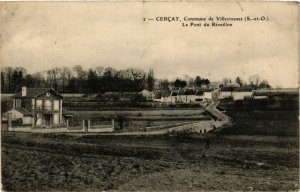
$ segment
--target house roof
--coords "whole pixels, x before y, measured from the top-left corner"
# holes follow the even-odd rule
[[[200,92],[210,92],[214,90],[215,89],[209,88],[198,88],[197,91]]]
[[[27,95],[23,97],[28,97],[32,98],[32,97],[34,98],[44,94],[49,91],[53,92],[58,96],[62,98],[62,96],[53,89],[51,88],[27,88],[26,94]],[[22,92],[19,92],[17,93],[11,97],[15,98],[22,97]]]
[[[161,98],[162,97],[170,97],[171,93],[171,91],[166,91],[162,92]]]
[[[196,94],[198,96],[202,96],[204,93],[204,91],[197,91]]]
[[[31,112],[23,108],[15,108],[13,109],[19,112],[25,116],[34,116]]]
[[[72,116],[75,114],[66,109],[62,108],[62,115],[68,116]]]
[[[184,95],[195,95],[196,92],[193,90],[186,90],[184,93]]]
[[[163,92],[156,92],[154,98],[155,99],[161,99],[162,93]]]
[[[144,89],[139,93],[146,93],[144,92],[149,93],[150,93],[150,91],[146,89]]]
[[[154,100],[155,99],[161,99],[162,92],[155,92]]]

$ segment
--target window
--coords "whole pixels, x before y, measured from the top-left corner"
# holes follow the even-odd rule
[[[36,100],[36,109],[42,109],[42,100]]]
[[[52,104],[50,100],[45,100],[45,104],[44,105],[46,110],[51,110],[51,109],[52,105],[51,107]]]
[[[21,99],[16,99],[16,108],[21,108]]]
[[[56,100],[54,102],[54,110],[59,110],[59,102],[60,101]]]

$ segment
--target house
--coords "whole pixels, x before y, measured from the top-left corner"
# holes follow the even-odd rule
[[[171,94],[170,98],[171,96],[171,103],[176,103],[177,101],[177,96],[178,92],[174,91],[172,91]]]
[[[196,94],[195,101],[200,102],[204,101],[203,100],[204,91],[201,91],[197,90],[195,96]]]
[[[161,102],[161,100],[162,92],[160,91],[156,92],[155,92],[153,101],[156,102]]]
[[[196,91],[195,91],[192,89],[186,89],[184,90],[180,90],[178,93],[177,99],[179,102],[188,103],[195,102],[196,100]]]
[[[141,91],[140,94],[145,98],[146,98],[147,101],[153,101],[154,100],[154,96],[155,96],[154,92],[149,92],[151,91],[145,89]]]
[[[2,115],[2,119],[3,121],[7,121],[8,119],[8,114],[11,113],[12,115],[12,121],[19,123],[17,124],[27,125],[31,125],[33,120],[34,115],[30,112],[25,109],[19,108],[12,108],[12,109],[6,112]]]
[[[253,93],[254,93],[252,89],[253,88],[240,87],[239,88],[235,88],[233,92],[233,98],[235,101],[238,100],[244,100],[246,96],[247,97],[253,97]]]
[[[196,90],[196,96],[195,101],[201,101],[199,102],[206,100],[211,100],[212,98],[212,93],[211,95],[212,89],[210,88],[200,88]]]
[[[177,96],[177,102],[184,102],[185,98],[186,98],[184,94],[185,90],[183,89],[182,89],[178,91]]]
[[[173,92],[169,91],[163,91],[161,95],[161,102],[165,102],[170,103],[172,101],[171,98],[171,93]]]
[[[63,97],[52,88],[32,88],[22,87],[22,91],[12,96],[13,100],[13,108],[9,111],[5,113],[8,114],[8,112],[12,113],[12,119],[14,120],[18,119],[21,120],[23,125],[32,123],[33,121],[34,126],[45,126],[60,125],[64,123],[69,118],[74,115],[70,112],[62,108]]]
[[[246,97],[252,97],[253,95],[253,93],[252,88],[242,87],[222,87],[220,93],[220,99],[232,98],[234,100],[242,100]]]

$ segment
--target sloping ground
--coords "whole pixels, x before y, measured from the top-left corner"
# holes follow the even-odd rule
[[[106,136],[79,134],[70,135],[60,134],[45,134],[3,133],[2,138],[2,179],[3,189],[7,191],[62,191],[66,190],[79,191],[100,191],[104,190],[135,191],[152,191],[165,190],[169,191],[232,190],[295,190],[299,189],[298,137],[238,136],[230,136],[211,139],[210,149],[204,151],[205,139],[195,139],[188,137],[144,136]]]

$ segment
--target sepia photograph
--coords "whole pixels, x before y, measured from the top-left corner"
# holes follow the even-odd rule
[[[200,2],[108,1],[1,2],[0,3],[1,130],[1,191],[213,191],[299,191],[299,2],[248,2],[242,1],[232,2],[204,1]]]

